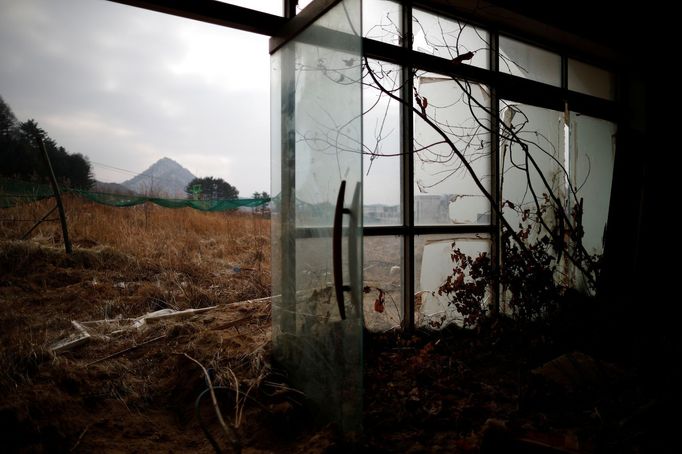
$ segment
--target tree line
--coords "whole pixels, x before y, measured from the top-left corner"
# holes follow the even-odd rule
[[[238,189],[221,178],[210,177],[196,178],[189,182],[185,189],[185,191],[190,199],[201,200],[215,200],[236,199],[239,197],[239,193]]]
[[[32,118],[23,122],[18,120],[7,103],[0,97],[0,176],[30,181],[46,182],[48,177],[47,169],[36,140],[37,136],[42,138],[49,156],[56,177],[60,184],[73,188],[90,189],[95,183],[90,162],[87,157],[79,153],[70,153],[53,139]]]
[[[221,178],[210,177],[195,178],[187,184],[185,191],[189,199],[200,200],[217,200],[236,199],[240,196],[237,188]],[[265,191],[261,192],[253,192],[252,199],[269,199],[269,194]]]

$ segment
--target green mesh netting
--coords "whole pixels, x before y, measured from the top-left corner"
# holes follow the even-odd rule
[[[257,207],[267,204],[271,199],[234,199],[212,200],[171,199],[133,195],[102,193],[75,189],[62,188],[62,192],[75,194],[97,203],[118,207],[128,207],[149,202],[168,208],[179,208],[188,207],[203,211],[225,211],[232,210],[242,207]],[[12,207],[20,204],[35,201],[52,196],[53,192],[50,186],[37,183],[6,179],[0,178],[0,208]]]
[[[17,180],[12,180],[0,178],[0,208],[6,208],[15,206],[20,204],[37,201],[45,198],[52,197],[53,192],[50,186],[36,183]]]

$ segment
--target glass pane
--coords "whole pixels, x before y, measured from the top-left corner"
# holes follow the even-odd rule
[[[583,201],[582,217],[584,233],[583,244],[589,254],[601,254],[603,250],[603,236],[605,231],[608,215],[615,154],[615,141],[616,125],[611,122],[571,112],[570,137],[571,183],[577,190],[576,198]]]
[[[457,81],[437,74],[425,73],[415,77],[415,89],[420,97],[427,100],[426,115],[435,124],[435,128],[417,115],[414,116],[414,216],[416,224],[488,224],[490,220],[490,207],[489,203],[460,159],[438,131],[444,133],[469,163],[487,191],[490,186],[490,116],[487,111],[491,102],[487,86]],[[475,103],[480,103],[485,109]]]
[[[561,82],[561,59],[559,55],[534,46],[529,45],[500,35],[499,40],[499,71],[505,73],[556,86],[560,86]]]
[[[360,26],[360,0],[344,0],[272,56],[272,101],[273,123],[272,138],[274,211],[273,220],[273,351],[278,361],[286,367],[293,385],[303,391],[313,410],[320,418],[334,422],[349,437],[360,432],[362,411],[362,213],[362,168],[361,37],[353,34]],[[344,292],[340,303],[336,298],[332,232],[337,232],[343,240],[342,284],[349,285],[351,290]],[[343,194],[349,214],[343,214],[343,225],[334,223],[338,194]],[[335,38],[334,30],[347,36],[342,42]]]
[[[399,46],[401,45],[401,8],[400,4],[393,1],[381,0],[363,0],[363,36],[367,38]]]
[[[500,159],[502,171],[501,180],[503,215],[515,229],[520,224],[523,210],[528,210],[532,213],[537,213],[534,192],[542,208],[544,201],[543,194],[551,190],[561,199],[565,199],[567,184],[565,171],[567,155],[565,150],[563,113],[538,107],[502,101],[500,143]],[[512,138],[508,128],[512,128],[518,140],[528,145],[529,155],[537,165],[537,169],[530,160],[526,161],[526,155],[518,141]],[[550,227],[555,225],[550,213],[546,213],[545,220]],[[542,177],[546,180],[549,187],[545,184]]]
[[[363,254],[365,291],[364,298],[364,316],[365,326],[369,331],[382,332],[400,326],[403,316],[401,275],[402,238],[398,236],[379,236],[375,237],[365,237]]]
[[[448,19],[416,9],[413,9],[413,50],[449,59],[454,59],[459,56],[463,56],[469,52],[473,52],[473,58],[463,60],[464,63],[487,69],[489,65],[489,36],[486,31],[468,24],[452,19]]]
[[[505,101],[501,101],[500,150],[500,164],[502,172],[500,183],[503,216],[517,233],[529,225],[534,227],[528,232],[527,243],[534,244],[547,234],[538,221],[538,206],[542,214],[541,220],[552,230],[556,224],[554,206],[544,198],[551,191],[561,200],[566,200],[568,179],[566,171],[568,155],[565,146],[563,113],[557,111]],[[510,295],[501,294],[501,310],[509,312],[508,302]],[[528,154],[525,153],[519,141],[528,146]]]
[[[370,68],[379,85],[375,82],[366,69],[363,80],[363,121],[364,177],[363,181],[364,193],[364,225],[397,225],[402,223],[400,206],[401,190],[400,155],[401,151],[400,104],[382,90],[387,90],[396,95],[400,95],[401,72],[399,66],[373,60],[369,60]]]
[[[452,274],[453,268],[453,261],[451,256],[453,248],[458,249],[464,254],[473,258],[477,257],[481,252],[490,255],[490,240],[486,235],[420,235],[415,237],[415,326],[436,329],[442,328],[452,323],[462,326],[464,317],[457,309],[452,299],[445,295],[438,295],[438,290],[446,281],[448,276]],[[481,303],[487,307],[490,295],[488,293]],[[465,271],[465,280],[469,279],[468,271]]]
[[[614,99],[614,74],[608,71],[573,59],[568,59],[568,88],[571,90],[611,100]]]

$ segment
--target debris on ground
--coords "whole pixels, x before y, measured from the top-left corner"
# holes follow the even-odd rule
[[[0,254],[0,332],[4,338],[0,345],[0,446],[8,452],[215,452],[214,444],[227,453],[238,445],[244,452],[322,453],[327,452],[436,452],[487,453],[505,452],[616,453],[667,452],[675,420],[666,416],[677,410],[679,400],[669,398],[665,387],[645,386],[633,369],[591,353],[553,344],[550,330],[529,329],[502,318],[483,329],[466,330],[452,326],[437,332],[419,331],[409,336],[395,332],[365,333],[364,438],[355,446],[345,445],[331,427],[322,427],[304,408],[305,395],[292,387],[285,372],[271,361],[271,301],[261,290],[264,286],[228,272],[199,282],[199,273],[125,265],[112,270],[99,255],[116,256],[108,249],[79,251],[79,259],[64,259],[63,254],[35,246],[27,252],[14,243]],[[119,264],[133,263],[119,254]],[[225,426],[217,418],[216,402]]]
[[[50,346],[50,350],[56,354],[62,353],[84,344],[92,339],[91,329],[97,334],[96,338],[108,340],[110,336],[121,334],[130,329],[141,329],[148,325],[161,321],[186,319],[193,316],[216,308],[218,306],[212,306],[203,308],[180,310],[176,310],[167,308],[147,313],[139,317],[131,319],[107,319],[91,321],[71,321],[72,325],[76,328],[77,332],[57,341]]]

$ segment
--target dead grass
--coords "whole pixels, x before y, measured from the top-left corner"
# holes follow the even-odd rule
[[[190,209],[167,209],[151,205],[126,208],[106,207],[67,195],[65,202],[74,254],[64,254],[59,222],[42,223],[25,242],[18,239],[33,223],[12,220],[41,218],[55,203],[49,200],[0,211],[0,334],[0,423],[12,429],[1,441],[7,449],[67,451],[77,443],[81,451],[107,449],[119,452],[160,450],[205,452],[208,444],[194,422],[193,403],[205,384],[199,369],[181,354],[195,358],[211,371],[215,386],[224,387],[220,397],[233,423],[248,420],[256,407],[248,403],[256,397],[269,370],[270,314],[269,302],[237,305],[232,303],[266,297],[270,295],[270,220],[245,213],[205,213]],[[152,311],[168,308],[179,310],[214,306],[218,308],[189,320],[161,322],[142,330],[107,338],[101,336],[74,351],[56,357],[49,349],[50,344],[74,331],[70,321],[135,318]],[[188,424],[194,428],[178,439],[175,434]],[[119,430],[120,440],[110,435]]]
[[[30,236],[30,242],[5,242],[0,250],[0,271],[17,273],[32,272],[36,261],[58,259],[58,265],[86,268],[120,270],[141,270],[158,275],[156,280],[166,280],[173,295],[178,290],[186,296],[193,292],[201,299],[206,296],[193,285],[216,290],[220,297],[236,300],[267,296],[270,285],[270,252],[269,248],[270,222],[266,218],[240,213],[206,213],[188,208],[168,209],[149,204],[126,208],[115,208],[92,203],[73,196],[66,196],[65,201],[70,237],[74,247],[74,255],[65,258],[61,253],[62,237],[59,222],[42,223]],[[18,239],[31,226],[31,222],[12,222],[11,219],[36,219],[49,210],[54,202],[49,200],[4,210],[0,214],[0,239],[9,240]]]

